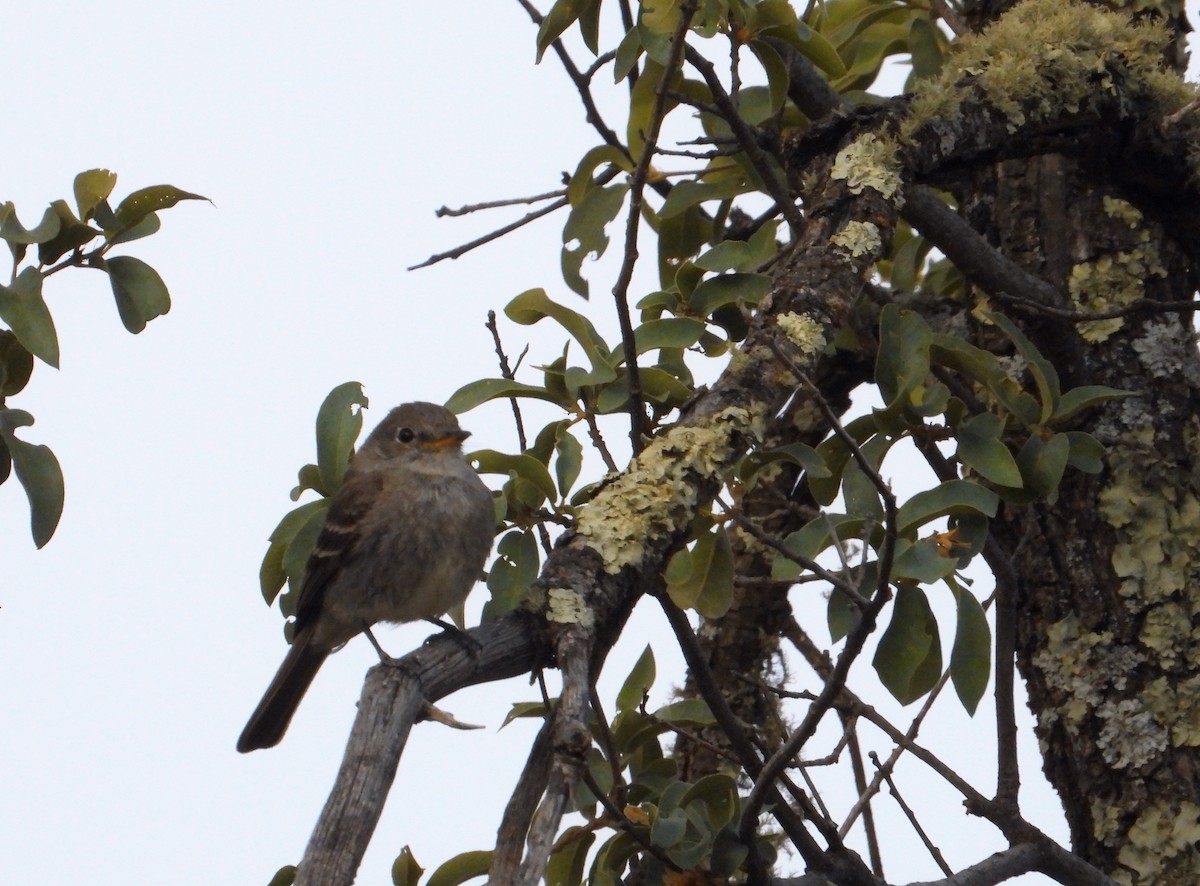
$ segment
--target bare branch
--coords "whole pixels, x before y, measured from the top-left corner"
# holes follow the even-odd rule
[[[453,249],[445,252],[433,255],[423,261],[406,269],[410,271],[428,267],[447,259],[456,259],[477,248],[500,238],[542,217],[550,214],[568,205],[566,198],[561,198],[540,209],[532,211],[521,218],[511,223]]]

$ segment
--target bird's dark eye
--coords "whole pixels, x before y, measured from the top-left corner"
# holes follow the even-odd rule
[[[409,443],[415,439],[415,433],[411,428],[403,427],[397,431],[396,438],[403,443]]]

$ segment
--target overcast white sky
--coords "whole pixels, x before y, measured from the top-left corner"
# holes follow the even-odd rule
[[[116,195],[166,181],[212,198],[166,211],[161,233],[123,249],[157,267],[172,291],[174,307],[135,338],[123,331],[103,276],[76,270],[56,276],[45,287],[62,346],[61,372],[39,364],[30,387],[9,402],[38,418],[24,437],[53,446],[67,475],[67,507],[57,535],[44,551],[33,550],[24,495],[14,481],[0,487],[0,536],[5,539],[0,597],[0,878],[11,884],[259,884],[299,856],[335,773],[365,670],[377,659],[366,643],[356,641],[328,662],[280,747],[246,756],[234,753],[234,739],[284,653],[280,618],[259,597],[257,575],[267,536],[287,507],[297,468],[313,458],[312,419],[327,390],[346,380],[361,381],[371,399],[368,428],[392,405],[410,399],[444,400],[462,383],[496,373],[484,315],[528,287],[543,286],[611,332],[603,263],[586,269],[597,282],[590,308],[558,284],[559,217],[456,262],[409,274],[404,268],[513,217],[513,212],[462,220],[435,220],[436,207],[548,191],[596,140],[555,60],[534,68],[533,29],[516,3],[358,3],[351,14],[333,4],[116,2],[103,5],[46,2],[8,11],[3,55],[7,164],[0,191],[30,226],[50,200],[69,196],[74,173],[98,166],[120,173]],[[527,722],[496,730],[510,702],[535,697],[522,680],[454,695],[444,707],[487,730],[462,733],[427,724],[415,731],[359,883],[385,884],[392,857],[407,843],[429,869],[460,850],[491,848],[496,824],[534,728]],[[911,795],[933,798],[944,809],[938,837],[955,865],[987,853],[962,835],[991,833],[966,819],[955,796],[911,766],[900,770]],[[953,762],[991,761],[992,736],[985,714],[973,723],[947,698],[935,732]],[[644,606],[634,635],[610,660],[610,681],[617,685],[651,636],[663,674],[674,662],[661,619]],[[514,446],[505,407],[465,415],[476,448]],[[508,324],[505,334],[511,353],[532,340],[534,364],[557,356],[556,336]],[[1061,836],[1053,799],[1035,785],[1025,794],[1033,819]],[[394,654],[414,647],[429,632],[410,625],[383,633]],[[891,857],[897,877],[936,877],[927,859]],[[1036,781],[1036,749],[1027,734],[1028,782]],[[668,701],[669,677],[660,677],[655,703]]]

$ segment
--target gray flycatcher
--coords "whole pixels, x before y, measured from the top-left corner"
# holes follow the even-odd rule
[[[355,453],[341,485],[332,497],[324,525],[308,560],[297,600],[293,639],[289,652],[237,742],[239,753],[274,746],[281,740],[299,704],[328,654],[377,622],[433,621],[464,600],[480,575],[493,541],[495,525],[492,495],[463,456],[461,444],[469,435],[449,410],[431,403],[417,402],[395,407]]]

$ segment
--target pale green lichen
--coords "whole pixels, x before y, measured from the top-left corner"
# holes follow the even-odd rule
[[[602,489],[577,518],[576,530],[600,556],[606,573],[615,574],[625,567],[639,565],[645,557],[647,545],[666,538],[681,530],[691,521],[697,500],[697,478],[716,479],[732,458],[735,438],[742,435],[761,435],[761,421],[742,408],[730,407],[708,418],[705,424],[674,427],[652,441],[626,471]]]
[[[1190,801],[1184,801],[1176,808],[1166,805],[1152,805],[1144,810],[1127,833],[1125,843],[1118,855],[1119,869],[1113,873],[1114,879],[1123,884],[1193,884],[1200,881],[1200,854],[1195,845],[1200,839],[1200,806]]]
[[[565,624],[576,624],[586,628],[594,625],[594,613],[580,594],[571,588],[549,588],[547,594],[547,608],[546,617],[548,621]]]
[[[1180,325],[1176,322],[1161,320],[1146,322],[1140,335],[1131,342],[1131,346],[1138,355],[1139,361],[1155,377],[1170,378],[1186,372],[1193,363],[1185,357],[1184,344],[1180,334]],[[1188,346],[1195,348],[1189,341]]]
[[[825,348],[826,342],[822,326],[810,316],[798,314],[794,312],[787,312],[778,316],[777,321],[779,327],[805,357],[812,357],[819,353]]]
[[[1103,196],[1102,202],[1105,213],[1110,217],[1123,220],[1131,229],[1137,229],[1144,221],[1144,217],[1140,211],[1130,203],[1122,199],[1110,196]]]
[[[909,141],[918,128],[939,120],[955,120],[972,97],[971,84],[979,86],[988,101],[1005,115],[1008,131],[1014,131],[1027,123],[1056,119],[1083,111],[1108,94],[1135,95],[1153,102],[1164,116],[1186,105],[1196,91],[1163,66],[1163,50],[1172,40],[1163,25],[1147,18],[1135,24],[1127,15],[1068,0],[1027,0],[1009,11],[980,34],[961,37],[938,77],[921,86],[900,133],[901,141]]]
[[[1145,283],[1152,276],[1162,278],[1167,275],[1148,231],[1141,231],[1142,245],[1132,250],[1124,250],[1098,256],[1093,260],[1076,264],[1072,269],[1068,282],[1068,290],[1074,307],[1084,312],[1103,312],[1133,304],[1145,297]],[[1102,343],[1126,324],[1123,316],[1108,319],[1084,321],[1076,325],[1081,335],[1087,342]]]
[[[1147,686],[1142,695],[1148,707],[1164,713],[1166,718],[1163,725],[1170,732],[1171,744],[1177,747],[1200,747],[1200,675],[1180,682],[1163,676],[1156,679]]]
[[[1119,531],[1119,540],[1113,549],[1112,566],[1122,582],[1119,589],[1132,611],[1141,612],[1197,586],[1200,576],[1195,564],[1200,563],[1200,506],[1195,479],[1181,474],[1178,469],[1161,463],[1154,449],[1154,431],[1152,426],[1144,426],[1128,433],[1109,453],[1111,472],[1109,484],[1099,495],[1100,512],[1104,520]],[[1195,450],[1196,427],[1193,421],[1189,443]],[[1163,630],[1157,627],[1153,636],[1162,636]],[[1175,634],[1182,637],[1185,632],[1182,627]]]
[[[1106,762],[1115,769],[1138,768],[1156,759],[1169,745],[1167,731],[1157,722],[1153,713],[1140,700],[1127,698],[1117,701],[1107,700],[1097,708],[1096,713],[1103,723],[1096,742]]]
[[[878,191],[885,199],[894,200],[896,206],[902,205],[900,167],[896,154],[897,144],[889,139],[884,139],[872,133],[866,133],[839,151],[835,158],[831,172],[832,178],[846,181],[848,189],[855,194],[860,194],[868,187]]]
[[[1141,660],[1138,653],[1127,648],[1114,646],[1112,632],[1084,632],[1076,616],[1072,614],[1049,627],[1045,647],[1034,656],[1033,663],[1042,673],[1048,687],[1062,691],[1065,698],[1057,709],[1046,709],[1041,716],[1043,726],[1061,720],[1069,730],[1076,731],[1088,715],[1096,711],[1110,691],[1120,692],[1125,688],[1126,676]]]
[[[830,238],[832,243],[840,247],[854,257],[868,256],[874,259],[878,257],[882,250],[882,239],[878,227],[871,222],[851,221],[839,231]]]

